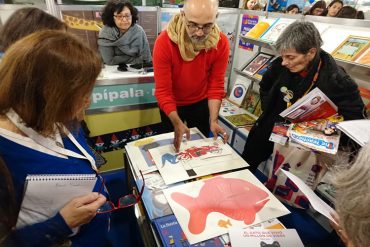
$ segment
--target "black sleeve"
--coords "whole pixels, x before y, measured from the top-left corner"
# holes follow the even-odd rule
[[[281,71],[281,59],[280,57],[276,59],[268,66],[268,69],[263,75],[262,79],[260,83],[260,91],[261,105],[262,111],[266,111],[265,110],[269,104],[269,101],[271,97],[271,89],[272,89],[275,82],[277,81],[279,72]]]

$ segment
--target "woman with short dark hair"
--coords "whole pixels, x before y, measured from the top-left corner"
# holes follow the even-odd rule
[[[310,10],[305,14],[308,15],[322,16],[322,15],[326,8],[326,2],[322,0],[318,1],[310,8]]]
[[[109,0],[103,10],[102,17],[104,26],[100,31],[98,41],[99,50],[105,64],[112,65],[123,64],[137,64],[148,63],[152,61],[149,44],[145,33],[142,27],[137,24],[138,18],[138,11],[129,1],[115,0]]]

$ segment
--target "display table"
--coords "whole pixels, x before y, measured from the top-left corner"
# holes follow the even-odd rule
[[[188,185],[190,181],[194,181],[194,179],[169,185],[165,185],[161,175],[158,171],[154,171],[152,165],[148,165],[149,172],[144,171],[145,187],[141,202],[135,206],[135,212],[143,240],[145,246],[180,246],[189,246],[185,235],[181,230],[180,225],[173,214],[172,207],[170,207],[162,191],[164,188],[175,188],[182,185]],[[143,182],[138,171],[144,168],[143,161],[151,163],[154,162],[147,158],[153,156],[146,153],[148,149],[155,147],[161,146],[163,142],[167,142],[167,139],[156,140],[154,136],[130,143],[125,147],[126,151],[125,159],[127,164],[126,169],[129,186],[135,187],[138,192],[142,188]],[[229,241],[226,234],[221,236],[212,238],[199,244],[198,246],[226,246]],[[232,173],[236,170],[231,170],[221,173],[222,177]],[[280,222],[275,219],[276,220],[268,222],[274,225]],[[242,168],[238,173],[248,169]],[[173,233],[173,228],[179,229]],[[269,197],[271,200],[275,200],[275,198]],[[143,160],[141,156],[144,156]]]

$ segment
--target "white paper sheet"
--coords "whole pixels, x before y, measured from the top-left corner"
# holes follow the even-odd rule
[[[227,233],[230,227],[238,227],[242,228],[284,215],[288,214],[289,212],[280,201],[266,189],[260,181],[248,170],[246,169],[240,171],[224,174],[208,179],[201,180],[184,184],[163,190],[163,192],[167,199],[177,219],[190,243],[192,244]]]
[[[234,169],[246,167],[248,166],[246,162],[227,144],[223,144],[221,140],[215,141],[211,138],[192,141],[182,143],[179,153],[175,153],[174,149],[172,145],[163,146],[151,149],[149,151],[154,161],[166,184],[170,184],[202,176]]]
[[[331,215],[329,214],[334,212],[334,209],[333,209],[320,198],[312,191],[310,187],[309,187],[299,178],[293,174],[288,171],[281,169],[282,172],[294,183],[307,198],[310,202],[312,206],[315,210],[323,215],[332,221],[335,222]]]

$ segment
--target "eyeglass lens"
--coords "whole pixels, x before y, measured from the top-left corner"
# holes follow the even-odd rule
[[[131,19],[132,15],[114,15],[114,17],[116,17],[118,19],[127,19],[125,20],[130,19]]]

